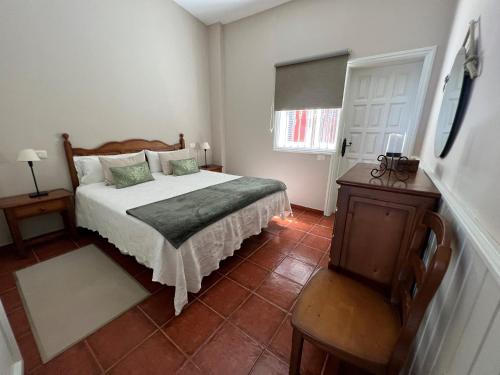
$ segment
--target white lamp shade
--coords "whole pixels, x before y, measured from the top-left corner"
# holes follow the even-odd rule
[[[386,154],[401,154],[403,150],[404,142],[405,137],[401,134],[397,133],[391,133],[390,135],[389,133],[388,141],[386,149]]]
[[[206,150],[210,149],[210,146],[208,142],[203,142],[201,146],[202,149]]]
[[[34,149],[25,149],[18,152],[17,161],[23,162],[36,161],[40,161],[40,159]]]

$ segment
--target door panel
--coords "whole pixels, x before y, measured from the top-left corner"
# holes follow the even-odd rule
[[[389,133],[407,134],[410,120],[415,110],[415,101],[423,63],[419,62],[401,63],[371,68],[365,68],[353,69],[344,105],[344,125],[343,138],[347,138],[347,143],[352,142],[339,164],[339,174],[342,174],[358,162],[375,162],[378,155],[384,153]]]

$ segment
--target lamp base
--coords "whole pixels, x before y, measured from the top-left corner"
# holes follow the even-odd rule
[[[35,198],[43,196],[47,196],[48,194],[48,192],[46,191],[40,191],[42,192],[38,192],[30,193],[29,196],[31,198]]]

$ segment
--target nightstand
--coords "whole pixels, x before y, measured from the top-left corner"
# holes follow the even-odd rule
[[[222,172],[223,166],[214,164],[210,164],[206,166],[200,166],[200,169],[205,170],[216,172]]]
[[[21,220],[31,217],[57,212],[62,215],[66,229],[72,237],[76,237],[76,229],[74,213],[73,193],[64,189],[58,189],[49,191],[48,195],[34,198],[30,198],[28,194],[14,196],[10,197],[0,198],[0,209],[4,210],[5,216],[17,251],[20,256],[25,256],[25,245],[20,231],[19,224]]]

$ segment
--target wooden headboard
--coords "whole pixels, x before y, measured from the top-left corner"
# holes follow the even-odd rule
[[[65,152],[72,184],[75,191],[79,185],[79,181],[73,158],[75,156],[102,155],[115,155],[119,154],[139,152],[143,150],[162,151],[171,151],[185,148],[184,134],[179,134],[179,143],[170,145],[158,140],[131,139],[123,141],[114,141],[105,143],[98,147],[93,149],[78,148],[74,148],[69,140],[69,134],[65,133],[62,136],[64,140],[64,148]]]

